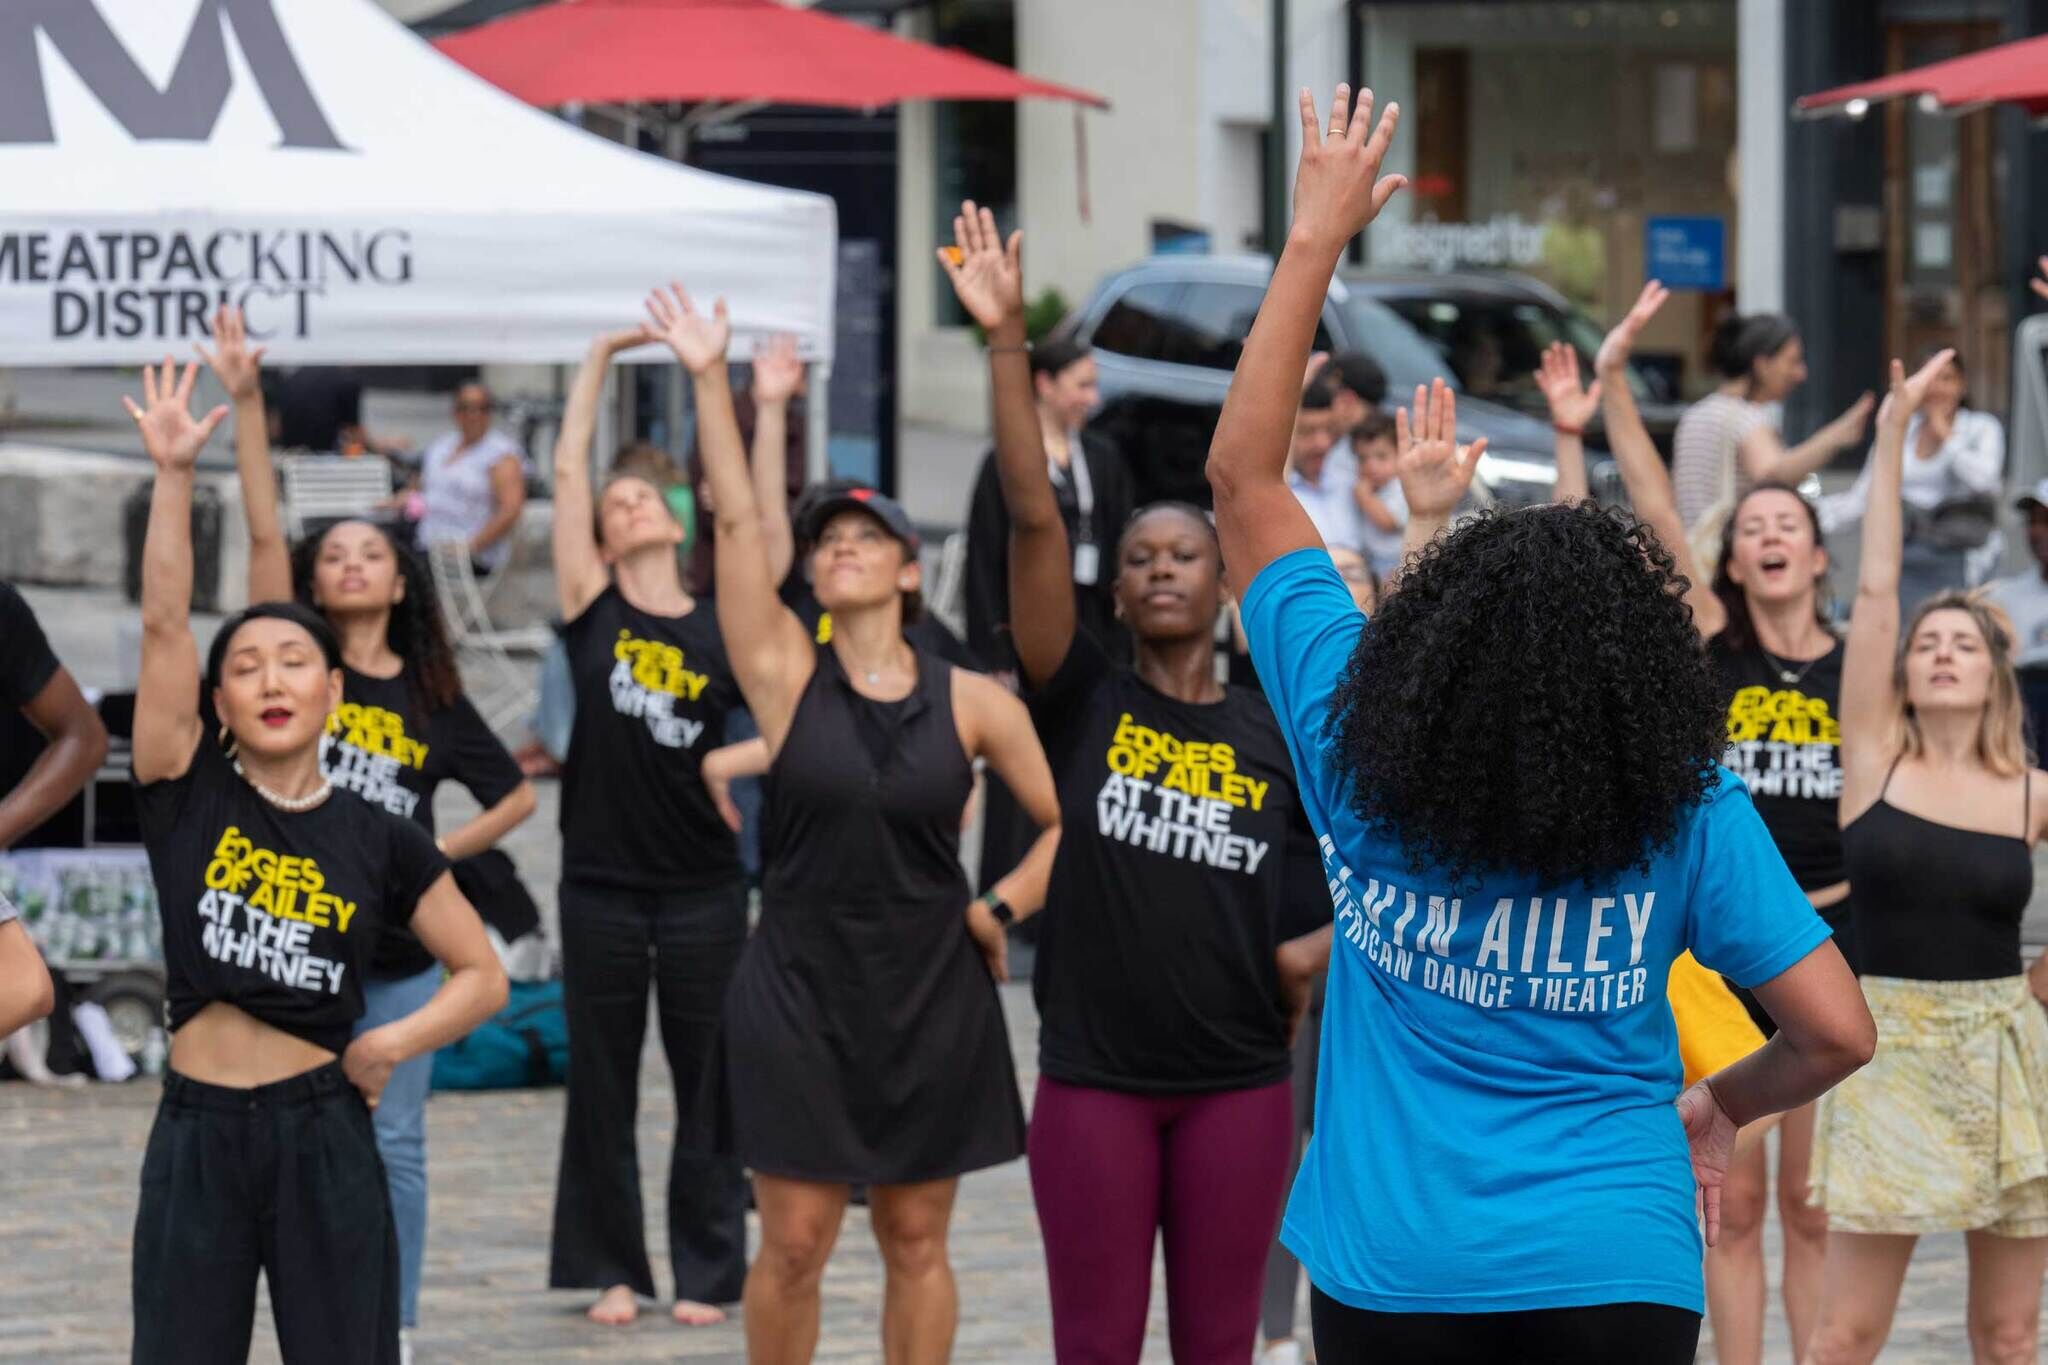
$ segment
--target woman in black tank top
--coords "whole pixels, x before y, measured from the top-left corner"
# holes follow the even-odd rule
[[[1844,649],[1826,613],[1827,553],[1817,512],[1793,487],[1761,482],[1741,498],[1723,524],[1712,576],[1705,575],[1677,514],[1670,474],[1642,425],[1624,368],[1635,336],[1663,298],[1647,289],[1641,303],[1609,337],[1598,356],[1607,435],[1636,510],[1657,531],[1690,585],[1687,598],[1726,696],[1727,747],[1722,763],[1743,778],[1780,854],[1855,969],[1850,880],[1844,867],[1838,811],[1842,780],[1841,685]],[[1739,1148],[1722,1189],[1722,1236],[1705,1256],[1706,1290],[1716,1346],[1722,1365],[1745,1365],[1762,1359],[1765,1291],[1763,1236],[1768,1185],[1767,1144],[1752,1140]],[[1806,1105],[1782,1115],[1775,1200],[1784,1237],[1782,1293],[1795,1354],[1802,1357],[1818,1311],[1828,1223],[1807,1199],[1816,1106]],[[1735,992],[1766,1035],[1775,1028],[1749,991]],[[1709,1030],[1692,1031],[1679,1015],[1681,1039],[1704,1048]]]
[[[1949,355],[1944,350],[1908,379],[1896,359],[1873,453],[1871,491],[1844,680],[1843,848],[1857,894],[1865,993],[1880,1034],[1876,1061],[1822,1099],[1814,1159],[1814,1187],[1829,1220],[1823,1300],[1810,1360],[1872,1360],[1883,1344],[1917,1234],[1967,1231],[1971,1346],[1977,1359],[2033,1359],[2048,1237],[2048,962],[2022,969],[2019,925],[2033,888],[2032,847],[2048,821],[2048,784],[2035,780],[2024,745],[2010,621],[1980,598],[1950,592],[1927,601],[1901,632],[1897,592],[1902,556],[1901,474],[1905,426]]]
[[[1003,979],[1006,907],[1029,913],[1041,904],[1059,830],[1051,776],[1023,705],[994,682],[917,652],[902,636],[920,584],[916,530],[894,501],[863,488],[820,501],[804,529],[816,595],[835,623],[824,646],[777,597],[724,368],[730,329],[722,301],[705,317],[680,289],[648,300],[659,333],[692,375],[704,463],[716,503],[716,595],[732,668],[769,752],[762,917],[729,987],[711,1082],[720,1095],[720,1145],[753,1171],[763,1239],[745,1284],[745,1326],[752,1359],[806,1361],[817,1344],[820,1280],[853,1184],[865,1184],[887,1277],[884,1352],[891,1360],[938,1361],[948,1354],[958,1310],[944,1243],[959,1174],[1016,1158],[1023,1150],[1022,1113],[995,981]],[[972,899],[958,860],[959,829],[976,759],[986,759],[1043,831],[1024,861],[982,900]]]

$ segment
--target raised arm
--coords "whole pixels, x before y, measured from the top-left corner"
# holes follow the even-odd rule
[[[1889,391],[1880,410],[1870,461],[1870,485],[1861,543],[1858,582],[1845,649],[1841,693],[1841,758],[1844,774],[1838,817],[1845,826],[1871,805],[1881,791],[1894,697],[1893,670],[1900,626],[1899,588],[1903,545],[1902,475],[1905,430],[1934,378],[1954,354],[1944,349],[1908,378],[1899,359],[1891,362]]]
[[[1581,388],[1578,351],[1569,344],[1558,340],[1547,347],[1533,379],[1548,404],[1553,427],[1556,474],[1553,497],[1560,502],[1583,501],[1590,493],[1584,451],[1583,431],[1598,411],[1602,382],[1598,377],[1587,387]]]
[[[760,513],[734,409],[725,360],[731,329],[724,300],[717,299],[709,316],[697,312],[689,296],[678,283],[666,293],[656,289],[647,302],[655,331],[692,376],[702,462],[715,504],[715,564],[717,613],[735,676],[771,752],[779,750],[796,705],[815,667],[815,648],[800,619],[781,602],[763,538]]]
[[[1669,297],[1669,290],[1655,280],[1646,283],[1634,305],[1603,341],[1595,360],[1607,438],[1636,516],[1658,536],[1688,584],[1686,599],[1703,639],[1715,637],[1726,625],[1726,610],[1712,589],[1711,568],[1698,563],[1678,511],[1671,476],[1642,420],[1625,371],[1638,334]]]
[[[1293,222],[1264,301],[1244,345],[1216,429],[1207,464],[1226,569],[1232,582],[1248,587],[1267,562],[1297,549],[1322,545],[1316,528],[1284,482],[1287,459],[1310,349],[1332,277],[1348,241],[1372,221],[1406,178],[1378,175],[1399,119],[1399,105],[1390,104],[1368,138],[1374,101],[1370,90],[1361,90],[1354,108],[1349,85],[1337,86],[1326,137],[1308,91],[1299,94],[1302,142],[1294,193]]]
[[[1402,550],[1402,564],[1381,587],[1382,598],[1394,589],[1408,561],[1449,525],[1449,519],[1467,493],[1487,443],[1483,437],[1467,446],[1457,445],[1455,394],[1440,377],[1429,389],[1417,385],[1412,412],[1396,409],[1397,470],[1409,512]]]
[[[194,346],[229,396],[233,412],[236,467],[249,537],[248,597],[251,602],[290,600],[293,596],[288,547],[279,518],[279,498],[272,459],[260,367],[266,347],[248,345],[244,317],[239,309],[224,304],[216,313],[214,324],[215,351]]]
[[[1860,443],[1868,426],[1874,396],[1867,391],[1841,414],[1796,447],[1786,448],[1777,433],[1766,424],[1760,424],[1738,445],[1738,456],[1749,479],[1754,482],[1771,481],[1796,484],[1828,462],[1837,453]]]
[[[605,587],[609,576],[597,543],[590,457],[597,415],[609,369],[617,354],[658,339],[645,326],[601,336],[593,341],[575,377],[565,407],[554,456],[553,558],[559,605],[564,621],[577,619]]]
[[[122,403],[139,428],[146,452],[156,468],[145,537],[141,578],[141,660],[133,728],[133,768],[141,783],[181,777],[189,766],[202,732],[198,709],[199,657],[189,618],[193,581],[193,552],[190,523],[197,456],[229,410],[222,405],[195,421],[188,409],[199,366],[187,365],[181,379],[175,362],[167,357],[160,371],[143,366],[143,406],[124,396]]]
[[[1035,410],[1024,321],[1020,231],[1003,243],[991,212],[968,201],[954,220],[956,246],[939,250],[939,260],[964,308],[986,332],[991,378],[996,470],[1008,516],[1010,632],[1024,678],[1035,686],[1048,683],[1066,657],[1075,631],[1074,595],[1071,585],[1071,550],[1048,473],[1042,435]]]
[[[751,461],[763,541],[772,580],[779,585],[789,573],[795,554],[794,530],[790,517],[787,486],[788,412],[792,398],[804,389],[804,367],[792,336],[782,334],[768,338],[754,356],[751,392],[756,411]]]

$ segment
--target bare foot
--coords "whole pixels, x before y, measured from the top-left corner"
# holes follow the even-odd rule
[[[630,1286],[618,1285],[607,1289],[587,1311],[587,1317],[593,1322],[601,1325],[620,1326],[630,1324],[636,1319],[639,1310],[636,1295]]]
[[[726,1313],[716,1306],[689,1300],[678,1300],[672,1311],[675,1322],[688,1327],[697,1327],[713,1325],[726,1321]]]

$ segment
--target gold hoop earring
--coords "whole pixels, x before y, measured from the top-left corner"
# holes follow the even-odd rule
[[[223,722],[218,735],[218,743],[227,757],[234,758],[238,752],[238,740],[234,738],[229,727]]]

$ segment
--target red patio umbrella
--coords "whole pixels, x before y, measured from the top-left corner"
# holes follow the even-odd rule
[[[1800,115],[1815,116],[1838,113],[1859,117],[1871,103],[1908,96],[1923,96],[1934,105],[1930,112],[1964,113],[1994,103],[2016,103],[2036,118],[2048,117],[2048,36],[2038,36],[1996,46],[1877,79],[1804,96],[1794,104]]]
[[[910,41],[826,14],[765,0],[559,0],[438,40],[442,53],[530,104],[768,103],[873,109],[907,99],[1002,100],[1042,96],[1107,108],[1106,101],[1091,93],[1025,77],[1007,67],[956,50]]]

